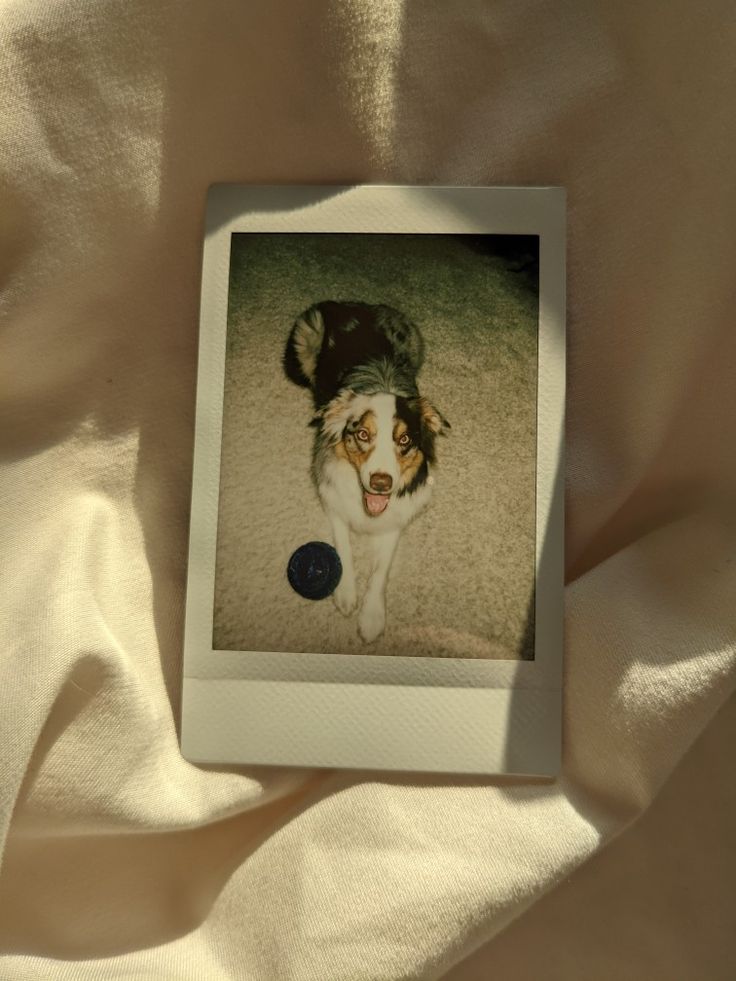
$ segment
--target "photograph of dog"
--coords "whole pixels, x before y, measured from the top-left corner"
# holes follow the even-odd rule
[[[289,336],[284,362],[290,380],[310,388],[314,401],[316,434],[313,457],[313,474],[322,505],[330,521],[333,540],[341,562],[342,576],[333,596],[338,611],[350,617],[358,603],[350,533],[370,536],[374,560],[365,596],[361,601],[358,628],[363,641],[372,642],[384,631],[386,616],[385,590],[390,568],[402,530],[428,505],[432,490],[436,438],[449,429],[449,423],[417,388],[417,374],[424,360],[424,341],[418,328],[401,312],[389,306],[354,302],[323,301],[310,307],[298,318]]]
[[[214,650],[364,656],[526,660],[535,656],[537,368],[539,311],[538,240],[535,236],[238,232],[231,239],[219,485],[213,609]],[[299,594],[286,574],[295,551],[312,542],[337,553],[341,575],[324,598]]]

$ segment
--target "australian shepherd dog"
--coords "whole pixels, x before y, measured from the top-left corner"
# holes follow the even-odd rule
[[[450,425],[418,390],[416,377],[424,357],[424,341],[418,328],[403,314],[389,306],[364,303],[325,301],[312,306],[297,318],[288,340],[283,364],[290,380],[311,389],[314,401],[316,434],[313,453],[313,476],[324,509],[330,521],[335,545],[342,564],[342,576],[333,596],[337,609],[348,617],[359,605],[349,531],[371,537],[374,554],[373,567],[359,614],[359,633],[365,642],[374,641],[385,628],[385,587],[401,530],[429,503],[433,480],[429,471],[435,460],[435,441]]]

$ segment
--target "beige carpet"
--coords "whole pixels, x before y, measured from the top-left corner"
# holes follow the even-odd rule
[[[510,256],[507,241],[484,247],[475,239],[448,236],[240,235],[233,248],[222,450],[214,638],[218,649],[503,658],[533,656],[532,597],[534,552],[537,276],[521,263],[522,246]],[[331,541],[329,526],[310,477],[312,403],[308,392],[287,380],[280,365],[287,336],[296,315],[315,301],[332,298],[384,302],[403,310],[422,327],[428,351],[419,386],[451,422],[450,436],[439,441],[434,500],[402,536],[387,590],[387,632],[370,646],[357,636],[357,616],[342,618],[330,599],[315,602],[298,596],[286,580],[286,566],[293,549],[312,539]],[[359,583],[363,589],[371,560],[365,539],[354,539]]]

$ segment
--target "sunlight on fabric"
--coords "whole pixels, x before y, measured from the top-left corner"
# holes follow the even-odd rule
[[[372,145],[379,164],[384,165],[390,161],[395,148],[395,116],[397,108],[396,75],[402,47],[402,24],[404,17],[404,4],[398,0],[389,4],[377,4],[371,0],[351,0],[347,4],[334,4],[333,15],[337,22],[337,30],[342,36],[343,51],[340,66],[339,86],[345,90],[345,103],[352,105],[355,123],[362,137]],[[365,38],[372,38],[371,43],[367,44]]]

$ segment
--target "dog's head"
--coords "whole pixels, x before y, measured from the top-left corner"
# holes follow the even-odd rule
[[[435,439],[449,428],[449,424],[424,396],[404,397],[386,393],[362,394],[344,389],[318,415],[316,421],[322,435],[336,456],[349,462],[358,474],[366,514],[374,517],[383,513],[394,497],[411,493],[426,482],[429,465],[435,461]]]

